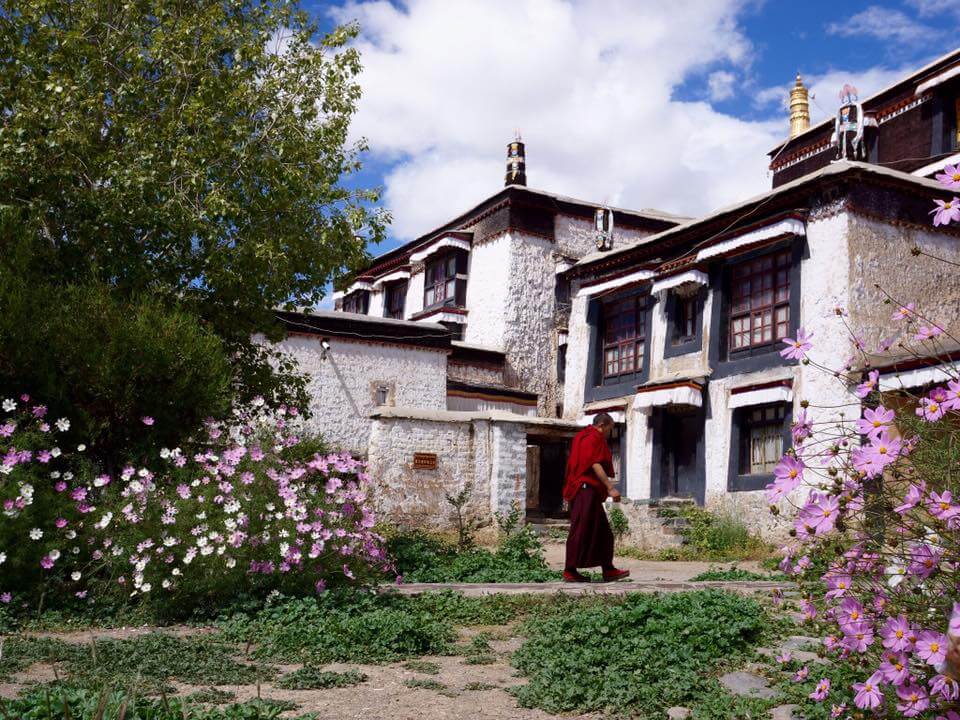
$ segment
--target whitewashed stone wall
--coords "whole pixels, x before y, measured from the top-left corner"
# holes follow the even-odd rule
[[[469,255],[466,297],[467,321],[464,342],[505,350],[507,324],[511,240],[507,232],[473,247]]]
[[[445,496],[455,494],[472,482],[473,489],[466,511],[469,517],[483,524],[492,524],[495,512],[508,512],[514,503],[524,504],[526,487],[526,429],[522,423],[500,422],[464,413],[437,413],[432,420],[427,412],[411,411],[412,417],[374,417],[369,446],[370,471],[374,484],[373,494],[378,511],[386,518],[401,525],[447,529],[453,528],[452,509]],[[413,453],[437,454],[438,462],[436,470],[413,469]]]
[[[309,377],[308,388],[312,416],[306,426],[309,431],[318,432],[331,444],[360,455],[366,455],[371,422],[370,415],[375,407],[375,386],[383,383],[391,389],[388,404],[437,409],[446,408],[446,351],[442,350],[351,341],[332,337],[326,359],[322,359],[321,337],[316,335],[291,334],[278,345],[279,349],[291,355]]]
[[[498,385],[503,384],[503,369],[481,365],[448,361],[448,377],[452,380],[463,382]]]
[[[562,253],[576,258],[580,258],[596,250],[596,239],[593,219],[563,214],[557,214],[554,225],[557,250]],[[653,234],[651,232],[634,228],[620,227],[615,224],[613,242],[613,248],[617,249]]]

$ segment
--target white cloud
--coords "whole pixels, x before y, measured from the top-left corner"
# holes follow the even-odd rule
[[[932,30],[899,10],[878,6],[869,6],[864,10],[841,22],[830,23],[827,27],[827,33],[844,37],[869,36],[886,40],[893,40],[905,44],[919,44],[928,40]],[[928,5],[923,0],[918,5]]]
[[[352,1],[332,11],[337,21],[360,20],[363,98],[352,131],[367,138],[377,159],[393,164],[385,176],[386,202],[394,217],[393,234],[404,239],[426,232],[501,188],[507,143],[519,127],[527,144],[528,181],[532,187],[633,208],[652,207],[687,214],[698,214],[769,188],[766,151],[787,133],[787,115],[779,112],[773,122],[751,122],[718,112],[707,102],[680,101],[673,95],[686,80],[705,78],[714,101],[733,90],[732,81],[748,69],[752,46],[736,23],[744,4],[738,0],[675,0],[669,4],[603,0],[408,0],[399,6],[383,0]]]
[[[915,8],[921,17],[942,17],[944,14],[949,13],[960,16],[960,0],[907,0],[907,5]]]
[[[730,98],[735,94],[734,83],[736,80],[736,75],[730,71],[720,70],[710,74],[708,78],[708,92],[710,100],[714,102],[719,102]]]

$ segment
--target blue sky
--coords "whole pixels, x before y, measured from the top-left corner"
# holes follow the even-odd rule
[[[769,188],[766,153],[787,132],[786,93],[798,69],[814,88],[814,122],[835,112],[838,87],[852,81],[864,96],[957,46],[960,0],[879,2],[699,0],[442,0],[311,2],[304,5],[324,26],[351,19],[360,20],[364,96],[353,128],[371,144],[363,174],[353,181],[385,188],[384,204],[394,217],[389,240],[371,252],[377,254],[426,232],[492,194],[502,186],[504,148],[518,126],[527,144],[530,186],[627,208],[650,207],[695,216]]]

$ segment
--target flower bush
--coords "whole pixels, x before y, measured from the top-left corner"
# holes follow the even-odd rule
[[[855,413],[836,422],[816,423],[808,417],[806,401],[793,426],[793,446],[780,461],[767,491],[770,503],[800,498],[792,516],[794,541],[787,548],[780,568],[799,579],[806,594],[801,607],[806,620],[823,628],[825,652],[858,671],[859,679],[848,687],[831,687],[828,678],[818,683],[810,698],[830,705],[832,717],[894,716],[960,719],[960,541],[960,376],[947,361],[960,342],[913,304],[888,297],[897,331],[873,350],[850,328],[855,354],[842,369],[819,366],[811,338],[801,330],[780,354],[820,368],[838,378],[849,394],[848,403]],[[871,360],[888,353],[896,343],[898,356],[943,360],[935,382],[920,391],[881,392],[879,371],[871,368]],[[934,225],[960,220],[957,199],[936,203]],[[960,185],[960,168],[947,167],[940,181]],[[846,313],[837,308],[838,321],[846,323]]]
[[[25,396],[5,399],[0,406],[0,500],[4,512],[0,526],[0,601],[8,602],[17,594],[24,601],[70,593],[85,601],[106,593],[148,599],[160,595],[163,602],[190,606],[233,596],[238,591],[322,591],[328,583],[360,582],[390,570],[367,498],[367,477],[362,463],[345,454],[305,454],[313,445],[295,435],[298,413],[291,407],[269,412],[258,399],[251,410],[235,413],[230,424],[208,421],[194,449],[161,449],[159,468],[127,466],[110,475],[84,460],[85,447],[61,448],[57,440],[70,429],[69,419],[48,419],[46,409]],[[153,426],[153,418],[143,417],[143,426]]]

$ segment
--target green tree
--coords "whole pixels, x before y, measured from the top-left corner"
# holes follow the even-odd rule
[[[292,0],[0,0],[0,256],[0,272],[38,276],[41,284],[105,283],[122,298],[149,296],[195,314],[219,336],[231,358],[240,396],[259,394],[282,401],[289,377],[268,348],[252,340],[259,333],[274,341],[282,335],[272,308],[315,305],[332,276],[365,260],[367,242],[381,239],[387,217],[373,207],[378,193],[349,187],[343,179],[359,170],[363,143],[348,140],[349,123],[359,97],[359,54],[349,46],[357,27],[341,26],[324,36]]]

